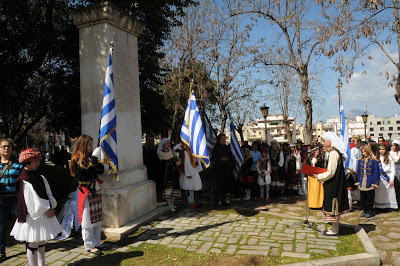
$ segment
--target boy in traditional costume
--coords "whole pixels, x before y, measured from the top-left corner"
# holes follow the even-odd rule
[[[18,201],[18,218],[10,234],[17,240],[26,242],[26,253],[30,265],[45,265],[45,245],[46,241],[53,239],[63,230],[55,216],[54,208],[57,206],[57,202],[53,196],[47,179],[38,172],[38,168],[40,164],[41,156],[40,152],[36,149],[25,149],[20,155],[19,161],[24,167],[17,181],[16,186]]]
[[[190,147],[181,142],[180,161],[178,168],[180,175],[180,188],[188,192],[187,200],[188,198],[188,206],[192,208],[197,208],[197,204],[195,203],[194,196],[194,192],[202,189],[202,182],[199,174],[203,169],[197,158],[191,153]]]

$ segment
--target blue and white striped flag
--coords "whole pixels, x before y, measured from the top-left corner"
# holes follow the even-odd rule
[[[201,117],[197,105],[194,93],[192,90],[185,113],[185,115],[180,135],[182,140],[186,145],[190,147],[192,154],[196,157],[207,167],[210,165],[209,155],[207,147],[206,135],[203,127]]]
[[[233,123],[231,121],[230,126],[230,145],[231,151],[234,157],[235,167],[238,172],[240,168],[243,163],[244,159],[244,155],[238,141]]]
[[[116,111],[115,107],[114,86],[113,76],[112,59],[112,46],[110,49],[107,68],[106,72],[103,102],[101,120],[100,129],[100,133],[99,140],[100,138],[101,156],[100,161],[104,162],[109,164],[109,174],[115,177],[119,180],[118,169],[117,143],[116,126]]]
[[[216,143],[217,139],[217,137],[214,130],[213,129],[211,124],[209,123],[205,113],[203,111],[202,113],[202,119],[205,130],[205,131],[207,142],[208,153],[210,154]]]
[[[349,168],[350,158],[350,148],[348,134],[348,130],[346,122],[346,119],[343,106],[342,100],[340,98],[340,117],[341,121],[340,128],[340,138],[343,142],[345,146],[344,147],[346,151],[346,153],[348,157],[346,161],[345,162],[345,167],[348,168]]]

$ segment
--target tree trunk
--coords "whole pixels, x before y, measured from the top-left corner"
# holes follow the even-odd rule
[[[244,144],[244,140],[243,129],[243,125],[239,124],[237,127],[237,130],[240,136],[242,146]]]
[[[179,107],[178,104],[175,104],[174,109],[173,119],[170,129],[168,131],[168,138],[171,138],[171,136],[175,129],[176,125],[177,118],[178,114]]]
[[[306,72],[302,74],[301,75],[300,77],[301,81],[301,97],[305,111],[306,116],[306,120],[304,136],[304,141],[306,145],[311,144],[312,142],[312,100],[309,96],[308,93],[308,89],[309,81],[307,72]]]
[[[395,98],[398,104],[400,104],[400,66],[398,63],[398,74],[395,85]]]
[[[293,143],[292,136],[292,131],[290,129],[289,122],[286,117],[283,121],[286,134],[288,144],[289,144]]]
[[[227,119],[227,112],[225,108],[221,108],[221,133],[224,133],[225,132],[225,128]]]
[[[393,2],[395,8],[394,9],[394,14],[396,22],[396,27],[397,45],[398,45],[397,50],[397,52],[400,56],[400,31],[399,22],[400,22],[398,10],[399,6],[398,7],[398,2],[399,1],[395,0]],[[395,89],[395,98],[399,105],[400,103],[400,63],[397,63],[396,66],[398,70],[397,79],[396,78]]]

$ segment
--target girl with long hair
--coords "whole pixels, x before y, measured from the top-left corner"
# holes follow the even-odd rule
[[[366,144],[362,146],[361,150],[362,156],[358,161],[357,170],[357,183],[354,185],[357,185],[360,191],[361,203],[363,208],[363,212],[359,217],[371,218],[373,215],[372,211],[373,211],[374,202],[375,194],[375,189],[379,187],[379,168],[378,161],[375,159],[370,146]]]
[[[102,197],[100,191],[100,185],[102,181],[98,179],[98,174],[102,174],[104,171],[104,166],[97,160],[100,155],[100,146],[93,152],[93,141],[91,137],[87,135],[81,135],[76,142],[70,164],[70,172],[72,176],[77,178],[79,186],[77,190],[78,196],[77,212],[79,219],[79,225],[75,225],[78,229],[82,225],[82,236],[85,249],[89,252],[98,255],[102,255],[101,250],[103,247],[101,243],[102,208]]]
[[[395,166],[393,158],[389,155],[389,151],[385,145],[380,145],[379,148],[380,157],[378,157],[380,178],[380,182],[379,186],[376,190],[375,195],[375,207],[380,209],[389,208],[398,209],[398,202],[396,201],[396,197],[394,185],[394,180]]]

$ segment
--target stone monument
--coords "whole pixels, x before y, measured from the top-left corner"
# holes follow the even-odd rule
[[[106,69],[111,40],[115,43],[112,58],[115,94],[117,125],[116,129],[117,135],[119,167],[119,182],[107,172],[99,177],[104,181],[102,185],[103,203],[103,231],[106,237],[120,239],[133,231],[140,221],[150,219],[160,211],[157,207],[155,181],[148,180],[146,168],[143,164],[139,81],[138,54],[138,37],[144,29],[144,25],[108,1],[103,3],[80,10],[70,15],[70,18],[79,29],[80,82],[81,102],[82,134],[90,135],[93,139],[96,148],[98,139]],[[108,165],[104,166],[108,171]]]

